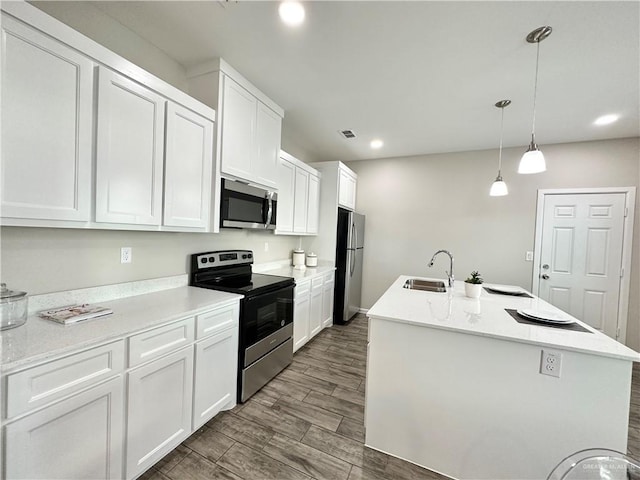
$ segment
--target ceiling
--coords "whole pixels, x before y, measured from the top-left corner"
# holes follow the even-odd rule
[[[278,18],[278,2],[100,1],[90,3],[123,24],[188,69],[215,57],[222,57],[285,110],[284,135],[305,150],[313,160],[352,160],[498,148],[500,129],[500,110],[493,105],[500,99],[513,100],[504,113],[504,146],[526,148],[531,133],[536,46],[525,41],[526,34],[541,25],[551,25],[554,33],[540,44],[536,138],[542,148],[545,144],[640,136],[640,2],[596,1],[469,2],[401,1],[305,1],[306,22],[299,28],[285,27]],[[597,117],[611,113],[620,114],[619,122],[599,127],[592,124]],[[347,141],[337,133],[343,129],[352,129],[358,137]],[[379,150],[371,150],[369,141],[379,137],[386,144]]]

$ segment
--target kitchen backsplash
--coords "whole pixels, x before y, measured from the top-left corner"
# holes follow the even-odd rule
[[[189,272],[189,255],[198,252],[229,249],[248,249],[254,251],[255,263],[267,263],[290,258],[292,250],[298,246],[298,236],[277,236],[270,232],[239,230],[225,230],[217,234],[116,231],[13,227],[1,227],[0,232],[1,249],[0,258],[0,278],[13,289],[24,291],[32,295],[180,275]],[[132,247],[132,263],[120,264],[120,247]]]

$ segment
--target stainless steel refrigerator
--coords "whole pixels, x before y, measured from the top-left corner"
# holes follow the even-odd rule
[[[336,282],[334,296],[334,324],[343,324],[349,321],[359,310],[361,305],[362,272],[363,260],[365,216],[339,207],[338,214],[336,257]]]

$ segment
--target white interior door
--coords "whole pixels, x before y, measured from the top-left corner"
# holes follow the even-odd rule
[[[544,200],[538,282],[538,296],[615,339],[618,335],[618,314],[623,263],[623,253],[626,195],[622,193],[587,193],[583,194],[544,194]]]

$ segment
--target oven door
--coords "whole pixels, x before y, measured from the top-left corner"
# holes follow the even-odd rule
[[[264,229],[275,229],[277,201],[277,193],[265,190],[257,187],[222,178],[221,209],[220,227]]]
[[[245,368],[282,343],[291,338],[293,330],[293,298],[294,286],[292,285],[271,292],[244,299],[242,318],[240,324],[241,349],[242,365]]]

